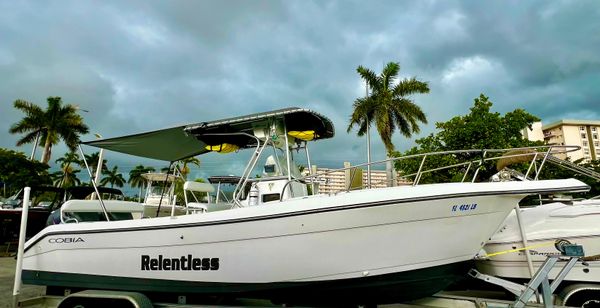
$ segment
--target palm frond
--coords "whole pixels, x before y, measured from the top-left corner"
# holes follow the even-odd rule
[[[358,66],[357,71],[362,79],[366,81],[368,86],[371,90],[372,93],[380,91],[381,87],[381,77],[376,75],[374,72],[369,69],[362,66]]]
[[[44,114],[44,112],[41,107],[38,106],[30,102],[24,100],[18,99],[13,104],[14,108],[20,110],[25,113],[28,117],[31,117],[38,118],[39,116]]]
[[[408,96],[414,94],[422,94],[429,93],[430,90],[427,82],[420,81],[413,77],[413,78],[401,80],[394,88],[392,92],[395,97],[401,97]]]
[[[398,74],[400,70],[400,65],[397,63],[393,62],[389,62],[384,68],[381,75],[382,82],[382,86],[386,89],[390,89],[390,87],[396,79]]]
[[[40,132],[39,130],[35,130],[27,134],[18,140],[16,144],[18,146],[20,146],[34,142],[38,136],[38,135]]]

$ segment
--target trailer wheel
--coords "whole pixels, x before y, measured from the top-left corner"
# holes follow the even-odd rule
[[[153,306],[151,302],[147,297],[140,293],[133,292],[113,291],[105,291],[88,290],[71,294],[62,300],[56,308],[103,308],[107,307],[118,308],[152,308]]]
[[[57,308],[95,308],[108,307],[131,308],[138,308],[135,304],[130,301],[121,299],[94,298],[68,298],[63,300]]]
[[[570,287],[570,292],[567,292],[563,298],[562,305],[575,307],[592,308],[592,307],[597,308],[596,307],[600,308],[600,287],[581,286],[577,287],[575,285]]]

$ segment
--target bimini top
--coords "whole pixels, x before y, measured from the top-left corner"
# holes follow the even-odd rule
[[[256,146],[256,138],[238,134],[245,133],[253,135],[256,128],[263,127],[280,120],[285,126],[287,131],[301,132],[312,131],[310,140],[326,139],[334,136],[334,125],[327,117],[311,110],[294,107],[278,110],[219,120],[179,126],[153,131],[119,137],[83,142],[83,144],[132,155],[171,162],[206,153],[210,151],[210,146],[233,145],[237,148],[242,149]]]

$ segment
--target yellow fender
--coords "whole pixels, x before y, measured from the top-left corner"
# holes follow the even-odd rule
[[[240,147],[234,144],[224,143],[223,144],[215,145],[208,145],[205,147],[207,150],[215,152],[224,154],[233,152],[238,150],[239,148]]]
[[[319,137],[320,136],[316,134],[314,130],[309,130],[305,131],[289,131],[288,134],[289,136],[305,141],[309,141]]]

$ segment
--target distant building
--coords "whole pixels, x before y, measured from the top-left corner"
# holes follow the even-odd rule
[[[318,178],[319,188],[319,193],[333,193],[349,189],[349,187],[354,187],[350,189],[355,189],[366,186],[368,182],[367,177],[367,169],[360,169],[357,173],[347,172],[350,170],[339,170],[328,168],[316,168],[316,174],[323,174]],[[380,188],[387,187],[385,170],[371,170],[371,188]],[[397,185],[406,185],[411,183],[399,178],[396,182]],[[354,179],[353,176],[360,176],[362,173],[362,181]],[[343,164],[348,167],[348,162]]]
[[[544,134],[542,130],[542,122],[534,122],[532,125],[532,129],[526,128],[524,129],[522,133],[524,137],[525,138],[532,141],[544,141]]]
[[[530,140],[539,140],[539,133],[542,132],[544,141],[550,145],[577,145],[581,147],[581,150],[568,153],[560,158],[568,158],[573,161],[583,158],[586,161],[600,159],[600,121],[586,120],[561,120],[544,126],[538,125],[534,126],[532,130],[525,130],[523,133],[524,137]]]

